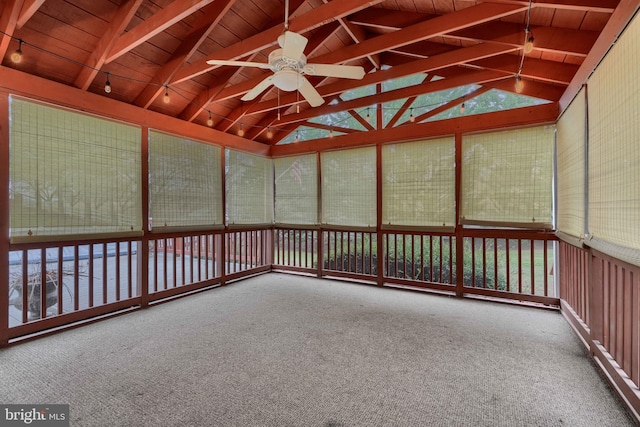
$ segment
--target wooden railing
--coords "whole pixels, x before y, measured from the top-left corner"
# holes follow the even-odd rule
[[[470,230],[460,238],[456,234],[407,231],[384,231],[379,234],[373,231],[352,231],[331,229],[275,228],[274,267],[282,270],[303,271],[321,276],[335,276],[371,282],[391,286],[405,286],[437,290],[451,293],[505,298],[557,306],[559,302],[555,286],[554,273],[556,240],[554,234],[537,232],[494,230]]]
[[[497,296],[557,306],[559,302],[555,285],[555,254],[556,238],[551,234],[526,231],[514,231],[468,230],[463,240],[464,292],[489,296]]]
[[[219,283],[222,273],[220,269],[221,263],[217,261],[219,251],[221,247],[221,232],[209,232],[205,234],[173,234],[165,236],[158,236],[152,235],[149,241],[149,256],[148,292],[151,301],[178,294],[187,290]]]
[[[75,242],[13,245],[9,253],[9,338],[13,338],[139,304],[141,292],[138,276],[140,242],[133,240],[107,240],[89,243],[83,242]]]
[[[600,368],[623,399],[636,421],[640,421],[640,267],[629,264],[587,247],[577,247],[561,241],[559,253],[561,311],[574,328]]]
[[[2,334],[10,341],[58,327],[127,309],[145,307],[157,301],[204,288],[222,285],[232,280],[271,269],[272,230],[268,228],[198,232],[147,233],[142,239],[123,239],[23,244],[11,244],[9,250],[9,272],[8,332]]]

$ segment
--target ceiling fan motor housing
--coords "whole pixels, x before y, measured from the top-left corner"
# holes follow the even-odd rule
[[[300,74],[306,65],[306,57],[303,55],[298,59],[289,58],[282,55],[283,49],[276,49],[269,54],[269,64],[274,74],[272,82],[275,86],[284,91],[288,92],[297,90],[303,85],[303,79]]]

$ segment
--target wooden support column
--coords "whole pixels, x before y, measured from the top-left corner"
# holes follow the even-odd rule
[[[376,221],[377,251],[377,282],[378,286],[383,286],[384,282],[384,255],[382,221],[383,205],[382,194],[382,183],[383,179],[382,172],[382,144],[377,142],[376,147],[376,207],[377,217]],[[376,104],[376,129],[379,130],[383,128],[383,117],[382,104]],[[382,93],[382,84],[378,83],[376,86],[376,93],[378,94]]]
[[[2,122],[0,122],[0,226],[0,348],[8,345],[8,332],[9,324],[8,320],[9,298],[9,205],[9,120],[8,93],[0,93],[0,117],[2,117]]]
[[[456,133],[455,136],[455,220],[456,258],[456,297],[462,297],[464,293],[464,237],[463,228],[460,222],[461,190],[462,184],[462,133]]]
[[[225,264],[226,260],[226,249],[228,241],[227,233],[228,229],[226,221],[227,215],[227,209],[226,190],[226,176],[225,172],[226,164],[226,149],[222,147],[221,160],[221,188],[223,189],[221,197],[222,197],[223,215],[223,228],[219,236],[219,240],[215,246],[214,259],[214,264],[216,267],[217,273],[220,278],[221,285],[226,285],[226,268]]]
[[[321,156],[320,152],[316,152],[317,160],[316,164],[317,168],[317,215],[318,220],[321,224],[322,218],[322,183],[321,160]],[[324,249],[324,235],[322,227],[320,227],[317,232],[317,251],[316,249],[317,257],[317,275],[320,279],[323,275]]]
[[[142,217],[143,233],[138,250],[137,263],[137,278],[138,294],[141,298],[141,305],[144,309],[149,306],[149,215],[149,128],[143,125],[141,136],[141,184],[142,182],[141,199]],[[156,258],[153,262],[157,262]]]

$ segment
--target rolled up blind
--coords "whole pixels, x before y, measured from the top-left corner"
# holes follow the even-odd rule
[[[42,104],[11,96],[10,108],[10,237],[13,242],[97,238],[117,235],[142,234],[141,193],[141,131],[139,127],[65,109]]]
[[[552,228],[552,200],[553,154],[555,126],[538,126],[527,128],[471,135],[464,135],[463,140],[461,222],[467,224],[508,227],[547,229]]]

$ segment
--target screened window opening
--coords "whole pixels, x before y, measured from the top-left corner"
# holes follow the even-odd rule
[[[10,107],[10,235],[12,242],[79,239],[142,233],[140,160],[141,154],[141,131],[139,127],[29,101],[11,96]]]
[[[552,229],[552,199],[553,153],[555,134],[555,126],[538,126],[529,128],[463,136],[462,170],[461,220],[462,224],[508,227]]]
[[[317,158],[316,154],[308,154],[299,156],[274,159],[275,175],[275,222],[279,224],[296,224],[313,225],[318,223],[318,190]]]
[[[452,136],[433,140],[385,145],[382,149],[382,191],[383,203],[382,222],[383,226],[414,226],[453,230],[455,226],[455,141]]]
[[[321,152],[322,194],[322,223],[332,225],[345,226],[376,227],[376,151],[375,146],[337,151]]]
[[[585,188],[586,158],[585,154],[586,142],[586,122],[584,90],[581,90],[560,118],[557,125],[557,148],[558,156],[557,179],[557,190],[558,210],[557,227],[559,232],[579,239],[585,238]]]
[[[216,146],[154,131],[149,131],[150,214],[152,229],[172,227],[196,227],[205,228],[223,225],[221,157],[221,148]]]
[[[227,218],[228,224],[259,225],[272,224],[274,219],[273,160],[256,155],[230,150],[226,150],[227,159],[225,172],[226,176],[226,188]]]
[[[588,230],[590,235],[587,243],[608,254],[640,266],[640,162],[640,151],[637,146],[640,139],[640,115],[638,108],[640,92],[640,19],[637,15],[600,64],[588,81],[588,97],[589,133],[588,166],[589,174],[588,187],[589,207]]]

